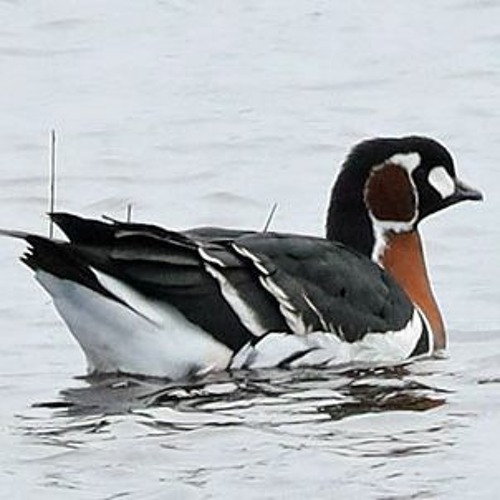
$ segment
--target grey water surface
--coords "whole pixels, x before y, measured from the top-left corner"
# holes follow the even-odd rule
[[[47,233],[49,130],[57,130],[57,208],[93,216],[125,217],[127,203],[133,203],[132,219],[181,228],[208,224],[261,229],[274,202],[280,206],[272,222],[272,229],[322,235],[329,188],[348,149],[359,140],[377,135],[427,134],[444,142],[455,155],[460,176],[485,191],[485,203],[456,206],[427,221],[422,227],[433,284],[449,328],[449,356],[392,369],[337,373],[331,370],[265,370],[252,373],[215,374],[203,380],[178,384],[123,377],[86,379],[83,355],[53,310],[49,299],[17,260],[23,245],[3,238],[0,242],[0,498],[74,499],[337,498],[497,498],[500,485],[500,167],[500,2],[493,0],[346,1],[308,0],[245,1],[159,0],[61,1],[0,0],[0,225]]]

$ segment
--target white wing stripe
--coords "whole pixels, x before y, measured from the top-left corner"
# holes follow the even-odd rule
[[[269,276],[269,272],[259,259],[247,249],[239,246],[233,243],[232,246],[235,251],[241,255],[251,260],[257,269],[265,276]]]
[[[289,297],[286,294],[275,282],[268,277],[261,276],[260,281],[267,291],[272,294],[278,302],[280,310],[285,320],[292,332],[299,335],[304,335],[310,332],[311,330],[310,326],[306,325],[303,319],[303,317],[290,301]]]
[[[326,332],[330,331],[335,332],[335,330],[330,328],[333,324],[328,325],[323,316],[318,309],[311,300],[306,293],[302,293],[304,294],[302,295],[304,300],[315,314],[316,314],[319,320],[324,331]]]
[[[260,321],[256,313],[242,297],[237,290],[224,276],[224,275],[209,264],[205,262],[205,270],[217,281],[223,297],[240,320],[245,327],[253,334],[259,337],[266,333],[267,331]]]
[[[204,248],[200,247],[198,247],[198,252],[203,261],[208,263],[215,264],[220,267],[224,268],[226,266],[223,261],[212,256],[207,253]]]

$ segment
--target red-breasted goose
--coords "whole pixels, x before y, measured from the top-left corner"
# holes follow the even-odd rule
[[[55,307],[84,351],[90,372],[122,372],[176,379],[213,370],[278,366],[377,364],[390,364],[429,354],[446,346],[445,328],[429,282],[418,227],[425,217],[462,200],[481,200],[483,195],[457,179],[452,157],[442,145],[429,138],[415,136],[400,138],[379,138],[361,142],[349,154],[333,187],[328,213],[326,239],[300,235],[201,227],[179,233],[148,224],[94,221],[65,213],[50,214],[53,220],[67,236],[68,243],[18,231],[2,231],[6,235],[23,238],[29,247],[22,259],[54,301]]]

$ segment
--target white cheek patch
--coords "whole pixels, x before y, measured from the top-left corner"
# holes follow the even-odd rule
[[[439,166],[433,168],[430,172],[428,178],[429,183],[440,195],[444,199],[453,194],[455,190],[455,183],[448,173],[444,167]]]

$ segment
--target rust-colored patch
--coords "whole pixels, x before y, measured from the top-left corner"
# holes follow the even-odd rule
[[[389,233],[385,250],[381,260],[383,267],[392,275],[414,303],[418,305],[429,321],[434,335],[434,348],[439,349],[446,347],[446,337],[443,320],[431,288],[424,259],[420,237],[417,231],[400,233]]]
[[[365,202],[370,211],[379,220],[386,221],[410,222],[414,217],[416,213],[416,203],[415,194],[407,171],[397,164],[391,163],[387,163],[373,171],[366,182],[364,192]]]

